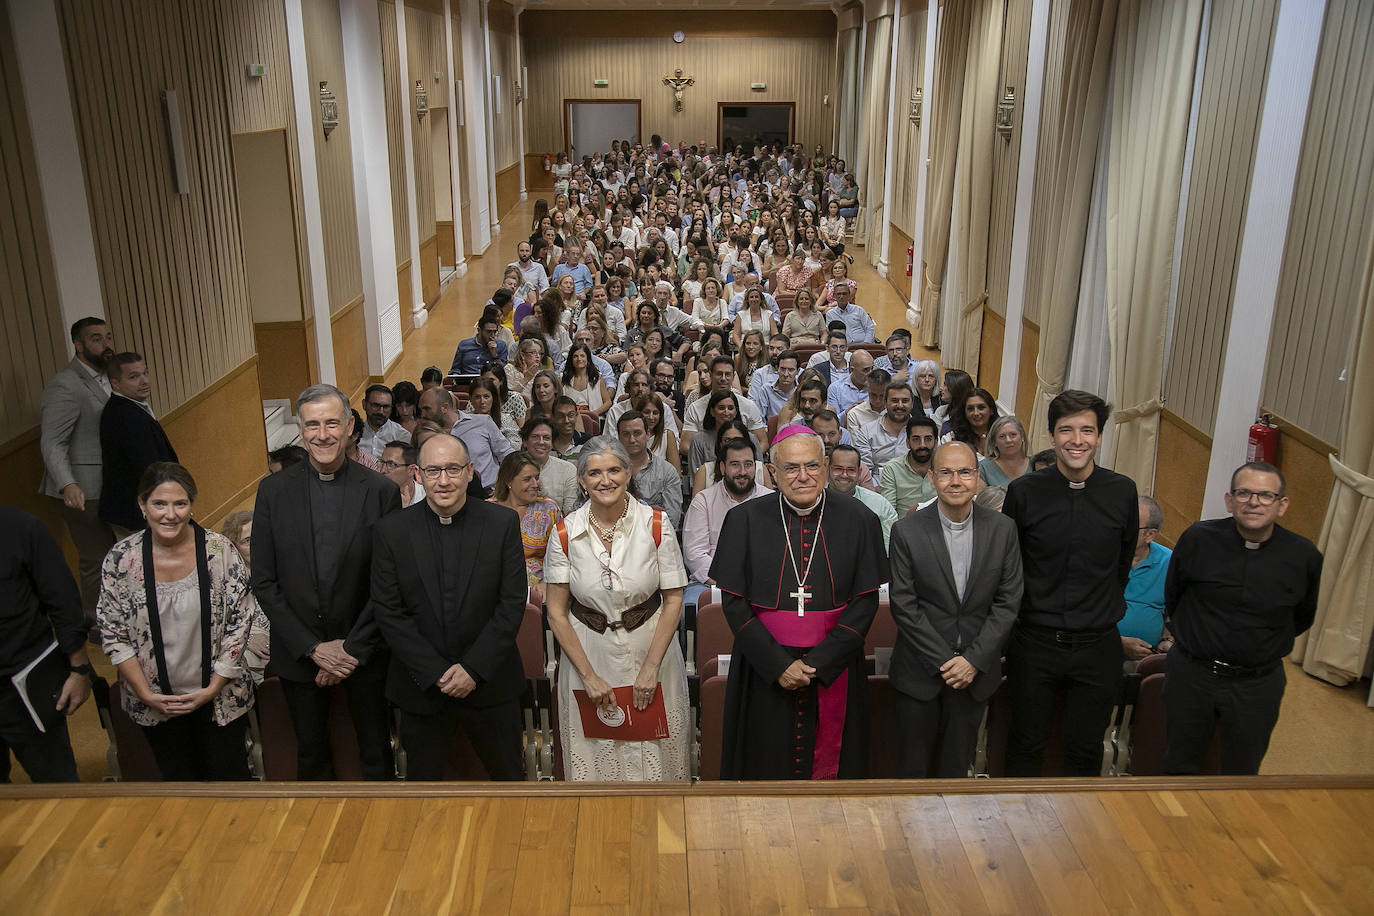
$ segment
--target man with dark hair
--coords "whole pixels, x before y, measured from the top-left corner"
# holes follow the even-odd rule
[[[1220,732],[1221,772],[1225,775],[1257,774],[1277,720],[1286,681],[1282,659],[1292,651],[1295,637],[1310,629],[1315,617],[1323,558],[1311,541],[1276,524],[1289,507],[1285,479],[1278,468],[1266,462],[1248,462],[1233,473],[1225,504],[1232,517],[1195,522],[1179,537],[1172,555],[1165,587],[1166,616],[1177,643],[1168,655],[1165,694],[1167,737],[1164,772],[1173,775],[1199,774],[1215,730]]]
[[[702,589],[715,584],[709,574],[722,524],[728,511],[738,504],[774,491],[757,483],[757,455],[752,439],[727,439],[717,447],[716,467],[717,481],[693,497],[686,514],[682,538],[683,558],[692,578],[684,594],[684,601],[692,602]]]
[[[494,359],[503,363],[508,360],[508,349],[506,343],[499,339],[501,325],[500,312],[489,308],[479,318],[474,336],[460,341],[457,347],[450,370],[452,374],[475,375],[481,372],[483,364]]]
[[[728,357],[718,355],[711,363],[711,373],[710,394],[725,393],[734,390],[736,375],[734,362]],[[690,445],[691,437],[700,430],[709,401],[709,395],[693,401],[687,408],[683,421],[680,449],[685,452]],[[758,406],[751,400],[737,393],[737,399],[741,420],[759,442],[766,438],[766,425]]]
[[[442,387],[444,380],[444,373],[436,366],[430,366],[423,370],[421,377],[421,390],[428,390],[431,388]]]
[[[886,388],[886,409],[878,418],[865,425],[854,438],[854,443],[875,478],[880,478],[885,464],[899,457],[906,449],[906,428],[915,404],[915,394],[907,383],[889,383]]]
[[[1054,466],[1056,462],[1055,452],[1053,448],[1049,448],[1039,451],[1032,457],[1030,470],[1035,471]]]
[[[360,432],[359,448],[366,451],[375,458],[379,457],[387,442],[408,437],[409,433],[403,426],[391,419],[393,403],[393,396],[390,388],[382,384],[372,384],[366,389],[364,399],[366,420]]]
[[[617,420],[616,434],[629,456],[632,479],[642,501],[665,511],[672,528],[677,529],[682,517],[682,482],[680,473],[663,459],[648,449],[647,425],[642,414],[630,409]]]
[[[111,356],[105,365],[112,393],[102,411],[99,426],[102,457],[102,479],[99,511],[101,519],[113,526],[117,537],[147,527],[137,502],[138,482],[149,465],[161,461],[178,461],[176,452],[149,404],[151,385],[149,370],[142,356],[131,351]]]
[[[1002,512],[1017,525],[1026,586],[1018,623],[1006,651],[1008,687],[1012,705],[1006,764],[1008,776],[1040,776],[1044,750],[1052,725],[1055,693],[1064,690],[1064,776],[1095,776],[1101,773],[1104,732],[1109,724],[1121,675],[1122,647],[1116,625],[1125,613],[1124,591],[1129,577],[1139,523],[1137,490],[1131,479],[1095,464],[1095,455],[1111,408],[1099,397],[1083,390],[1068,390],[1055,397],[1049,405],[1048,424],[1056,456],[1056,466],[1024,475],[1010,483]]]
[[[914,509],[936,498],[936,492],[929,475],[932,457],[939,440],[939,423],[923,414],[910,417],[906,424],[906,453],[902,458],[889,461],[884,465],[878,489],[891,503],[899,516],[905,516]]]
[[[760,375],[766,367],[756,370],[752,377],[750,396],[767,421],[777,415],[790,398],[795,389],[799,366],[799,359],[796,353],[789,349],[780,354],[776,362],[771,378]]]
[[[420,451],[419,468],[426,485],[426,499],[377,522],[374,527],[370,595],[380,631],[391,651],[385,696],[400,709],[400,730],[407,754],[407,780],[441,780],[456,728],[461,725],[492,780],[522,779],[520,695],[526,683],[515,642],[526,604],[526,574],[517,514],[490,503],[466,496],[472,464],[461,439],[441,434],[428,439]]]
[[[887,408],[887,386],[892,381],[890,373],[885,369],[875,368],[869,372],[866,385],[867,399],[856,401],[840,412],[842,416],[842,423],[851,436],[857,436],[865,425],[878,419]]]
[[[978,457],[967,443],[953,442],[938,447],[933,458],[937,504],[901,518],[893,527],[891,557],[891,608],[898,630],[889,676],[897,695],[899,727],[898,777],[913,778],[928,776],[935,747],[941,748],[933,773],[937,777],[960,778],[968,776],[985,707],[1001,681],[1001,654],[1014,624],[1022,594],[1022,570],[1014,523],[997,512],[973,504],[978,481]]]
[[[673,420],[679,433],[681,430],[681,418],[686,408],[685,397],[677,385],[675,367],[672,361],[666,358],[658,358],[650,364],[652,389],[662,395],[673,413]]]
[[[581,414],[575,401],[566,395],[561,395],[554,400],[552,407],[552,419],[554,434],[552,446],[554,454],[565,462],[575,461],[583,446],[592,437],[581,429]]]
[[[828,409],[826,398],[826,389],[823,381],[813,376],[801,382],[798,388],[798,412],[795,418],[809,425],[822,410]]]
[[[473,483],[489,494],[496,480],[500,461],[514,449],[490,416],[484,414],[466,413],[459,409],[450,391],[441,388],[424,391],[419,400],[420,414],[423,419],[433,419],[444,425],[451,433],[462,440],[469,453],[474,466]]]
[[[808,362],[807,368],[816,368],[822,375],[827,391],[833,383],[843,377],[844,373],[848,372],[851,355],[847,348],[847,332],[842,321],[834,321],[828,329],[829,335],[826,342],[826,349],[815,353]]]
[[[100,565],[115,540],[113,529],[99,517],[102,477],[100,431],[101,414],[112,390],[104,370],[107,361],[114,355],[112,330],[103,318],[89,317],[75,322],[70,329],[75,354],[70,363],[56,374],[43,391],[40,448],[45,468],[39,491],[53,500],[77,550],[83,609],[88,629],[95,627],[95,610],[100,591]]]
[[[389,716],[383,687],[388,661],[369,602],[374,523],[402,505],[394,482],[347,458],[345,449],[354,425],[347,397],[333,385],[307,387],[297,399],[295,414],[310,460],[269,476],[259,485],[253,520],[252,591],[271,623],[271,668],[279,676],[297,736],[297,779],[332,780],[335,772],[329,724],[333,686],[344,684],[359,748],[361,775],[370,780],[394,779]]]
[[[300,445],[292,444],[271,450],[268,454],[268,470],[270,474],[274,474],[292,466],[308,460],[308,452]]]
[[[390,479],[400,489],[402,506],[407,507],[424,498],[425,490],[415,479],[418,449],[406,439],[387,442],[378,458],[379,472]]]
[[[768,363],[754,370],[748,378],[749,390],[752,396],[755,391],[773,385],[778,379],[778,365],[783,353],[790,350],[790,341],[787,335],[777,332],[770,337],[767,343],[767,349],[769,356]]]
[[[859,475],[864,466],[858,450],[853,445],[839,444],[829,451],[829,489],[838,494],[855,498],[879,519],[885,550],[889,543],[891,527],[898,517],[890,503],[876,491],[859,485]]]

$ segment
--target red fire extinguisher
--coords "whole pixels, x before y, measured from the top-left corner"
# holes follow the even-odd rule
[[[906,250],[906,269],[905,274],[908,278],[913,276],[914,262],[914,246],[908,246]]]
[[[1262,414],[1249,429],[1247,448],[1247,462],[1261,461],[1273,464],[1276,463],[1279,438],[1279,428],[1269,414]]]
[[[543,155],[543,169],[546,173],[550,173],[552,169],[552,159],[547,153]]]

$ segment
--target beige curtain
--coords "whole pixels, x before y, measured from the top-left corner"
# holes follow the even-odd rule
[[[958,221],[957,293],[961,307],[959,365],[977,379],[978,375],[983,309],[987,299],[988,247],[992,197],[994,145],[1005,142],[996,131],[996,109],[1001,96],[1000,71],[1006,0],[978,0],[972,5],[965,73],[956,186]]]
[[[926,206],[924,215],[921,311],[919,337],[924,347],[940,346],[940,301],[949,243],[957,156],[964,88],[965,62],[971,16],[968,2],[945,4],[940,11],[936,39],[935,82],[927,103],[931,136],[929,147],[930,163],[928,168]]]
[[[1107,194],[1107,313],[1110,332],[1112,387],[1118,403],[1113,434],[1113,469],[1134,479],[1141,493],[1152,493],[1161,398],[1172,261],[1203,0],[1174,0],[1168,4],[1146,0],[1121,0],[1113,59],[1113,94]]]
[[[885,217],[884,196],[885,165],[888,146],[888,95],[890,79],[895,0],[884,0],[869,12],[874,17],[868,21],[865,53],[861,155],[855,171],[860,194],[860,208],[855,222],[854,235],[856,244],[866,246],[866,255],[871,266],[876,265],[882,253],[878,250],[880,246],[882,221]],[[873,244],[869,244],[871,227]]]
[[[1032,221],[1032,279],[1026,291],[1038,300],[1040,323],[1039,351],[1036,362],[1037,386],[1030,418],[1026,425],[1035,451],[1048,446],[1047,409],[1050,401],[1062,391],[1074,325],[1087,221],[1104,104],[1106,96],[1117,6],[1116,0],[1071,0],[1051,7],[1050,53],[1047,63]]]
[[[1374,630],[1374,246],[1371,245],[1350,365],[1348,392],[1342,416],[1341,457],[1329,456],[1335,480],[1318,546],[1325,556],[1316,618],[1310,631],[1298,640],[1293,657],[1310,674],[1341,686],[1363,676]]]

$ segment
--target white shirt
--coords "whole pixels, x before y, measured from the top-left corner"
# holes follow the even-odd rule
[[[541,492],[556,503],[565,517],[571,514],[580,499],[580,489],[576,477],[575,465],[555,455],[550,454],[540,472],[540,484]]]
[[[683,432],[695,433],[700,431],[710,396],[703,396],[694,401],[686,408],[683,420]],[[758,406],[753,401],[736,392],[736,400],[739,406],[740,418],[751,431],[766,427]]]
[[[359,447],[365,450],[375,458],[379,458],[387,443],[396,440],[409,442],[412,436],[404,427],[389,418],[379,429],[373,430],[370,424],[364,421]]]
[[[854,445],[860,452],[862,458],[869,468],[874,478],[879,478],[884,465],[895,458],[904,456],[907,450],[904,424],[895,434],[888,432],[884,424],[885,413],[878,418],[862,427],[854,439]]]

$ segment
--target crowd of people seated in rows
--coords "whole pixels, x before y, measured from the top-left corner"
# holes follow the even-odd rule
[[[196,488],[148,407],[149,371],[139,354],[114,352],[108,324],[91,318],[73,328],[76,357],[44,401],[45,492],[60,502],[82,560],[83,598],[38,524],[8,524],[13,553],[30,557],[27,626],[10,659],[16,671],[57,634],[48,656],[60,713],[84,701],[89,632],[119,671],[125,712],[143,728],[165,779],[246,779],[245,715],[264,676],[279,678],[297,738],[299,779],[334,776],[328,721],[334,693],[345,692],[365,778],[394,778],[393,707],[409,779],[439,779],[454,730],[462,728],[492,779],[523,778],[520,696],[528,688],[515,642],[528,603],[542,608],[557,646],[557,733],[566,777],[593,781],[688,779],[692,737],[682,612],[715,588],[733,636],[719,772],[726,778],[847,778],[867,775],[864,639],[886,585],[897,633],[889,671],[897,698],[900,775],[967,776],[987,701],[1002,688],[1012,701],[1006,773],[1038,776],[1055,717],[1062,719],[1065,774],[1095,776],[1124,665],[1168,652],[1169,772],[1196,773],[1218,726],[1226,772],[1257,772],[1283,695],[1282,657],[1312,620],[1321,560],[1311,543],[1275,524],[1288,506],[1281,473],[1262,463],[1238,468],[1227,501],[1232,517],[1190,526],[1171,553],[1159,543],[1160,508],[1095,458],[1111,409],[1090,392],[1061,392],[1048,409],[1049,448],[1032,456],[1027,428],[966,372],[912,356],[909,329],[876,327],[845,250],[853,187],[841,161],[799,148],[673,148],[656,138],[647,146],[624,142],[562,170],[553,206],[537,201],[532,227],[446,372],[431,366],[418,381],[367,387],[361,413],[332,385],[311,385],[293,404],[302,443],[273,452],[254,507],[210,533],[192,519]],[[75,778],[64,727],[6,741],[40,778]],[[98,448],[92,457],[79,434],[94,411]]]

